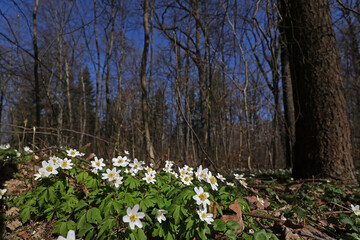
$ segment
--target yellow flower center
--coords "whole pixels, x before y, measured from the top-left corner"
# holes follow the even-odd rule
[[[68,165],[67,161],[64,160],[62,164],[62,167],[67,167]]]
[[[121,164],[125,161],[123,159],[119,159],[118,162],[119,163]]]
[[[71,151],[70,153],[71,155],[75,155],[77,153],[75,151]]]
[[[360,213],[360,209],[355,209],[354,212],[356,213]]]
[[[204,212],[201,214],[202,218],[205,218],[203,219],[207,218],[207,214],[208,213]]]
[[[40,176],[43,177],[46,175],[43,173],[41,173]]]
[[[130,215],[130,219],[133,223],[134,222],[138,219],[137,214],[132,214]]]
[[[158,214],[158,217],[161,217],[163,214],[164,213],[160,211]]]
[[[53,167],[50,165],[49,164],[46,168],[47,171],[50,172],[53,170]]]
[[[241,183],[246,186],[248,184],[243,180],[241,180]]]
[[[186,181],[186,182],[190,181],[190,179],[187,175],[185,178],[184,176],[184,181]]]
[[[199,196],[200,199],[202,200],[206,200],[207,198],[207,194],[205,193],[201,193]]]
[[[136,169],[140,166],[137,164],[136,164],[134,165],[134,169]]]
[[[217,183],[217,179],[213,176],[210,177],[210,182],[213,183]]]
[[[100,166],[101,164],[98,160],[96,163],[97,166]]]
[[[109,178],[111,178],[115,176],[115,173],[114,172],[110,172],[108,175]]]
[[[150,176],[148,177],[147,178],[148,181],[152,181],[152,179]]]
[[[202,171],[200,175],[202,178],[206,178],[206,175],[204,171]]]

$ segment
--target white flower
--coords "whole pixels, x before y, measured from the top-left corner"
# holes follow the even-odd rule
[[[154,170],[150,167],[145,167],[145,170],[148,171],[146,172],[155,176],[156,175],[156,171]]]
[[[193,168],[188,166],[189,165],[184,165],[183,169],[185,169],[189,175],[193,175]]]
[[[3,196],[7,191],[7,189],[0,189],[0,198],[1,200]]]
[[[145,173],[145,177],[142,179],[144,180],[148,183],[150,183],[154,184],[156,181],[153,175],[149,173]]]
[[[113,158],[112,161],[114,166],[121,167],[119,166],[123,167],[126,167],[129,163],[129,161],[127,157],[126,156],[122,157],[123,156],[118,156],[117,158]]]
[[[180,178],[183,183],[183,184],[188,185],[192,184],[192,181],[193,177],[188,175],[182,175],[184,176],[180,176]]]
[[[166,160],[165,162],[165,166],[167,166],[172,167],[174,163],[173,161]]]
[[[126,150],[124,150],[124,153],[127,155],[129,155],[129,152]]]
[[[34,152],[29,148],[31,147],[25,146],[24,149],[24,151],[26,154],[30,154]]]
[[[229,186],[234,186],[234,183],[230,182],[227,182],[225,183]]]
[[[63,161],[62,159],[59,166],[63,169],[72,169],[73,162],[72,164],[71,159],[64,158]]]
[[[166,166],[162,169],[166,172],[171,173],[172,169],[172,165],[164,165]]]
[[[98,169],[94,168],[90,171],[93,172],[91,173],[98,174]]]
[[[91,165],[94,169],[101,170],[102,170],[102,168],[106,165],[103,163],[104,159],[102,158],[99,159],[95,156],[93,161],[91,161]]]
[[[200,165],[195,174],[196,178],[201,182],[202,180],[206,181],[207,180],[208,170],[209,169],[205,168],[203,170],[202,165]]]
[[[179,172],[180,176],[187,175],[191,175],[189,174],[188,174],[187,170],[184,168],[182,168],[178,167]]]
[[[215,220],[211,217],[213,217],[213,214],[211,213],[207,213],[206,209],[200,209],[198,210],[197,211],[197,212],[199,216],[202,221],[206,221],[209,225],[210,224]]]
[[[10,148],[10,144],[6,143],[8,144],[2,144],[0,145],[0,149],[5,150],[9,149]]]
[[[156,214],[157,219],[159,222],[160,224],[161,222],[166,220],[166,218],[164,214],[167,214],[168,212],[168,211],[161,209],[159,209]]]
[[[47,177],[51,175],[52,174],[56,175],[59,172],[55,169],[57,168],[52,162],[42,161],[42,166],[45,170],[45,177]]]
[[[56,168],[60,165],[61,161],[61,159],[55,156],[52,156],[49,158],[49,162],[52,162],[53,164]]]
[[[286,221],[288,219],[282,215],[281,216],[281,220]]]
[[[219,179],[219,180],[223,182],[227,180],[223,177],[224,176],[219,173],[218,172],[216,177]]]
[[[194,188],[195,193],[196,191],[196,195],[193,196],[193,199],[196,201],[197,205],[201,205],[201,203],[206,210],[206,205],[210,205],[209,197],[209,193],[205,192],[204,191],[202,187],[200,186],[199,188],[195,187]]]
[[[215,176],[214,177],[210,171],[209,171],[208,175],[207,182],[210,183],[212,190],[218,191],[216,190],[218,190],[218,186],[217,179]]]
[[[131,162],[129,165],[136,174],[139,170],[143,170],[142,161],[139,161],[135,158],[132,164]]]
[[[107,168],[106,173],[101,174],[103,175],[102,179],[108,179],[108,181],[112,182],[114,179],[115,178],[119,176],[120,169],[119,171],[116,171],[116,170],[115,166],[112,170],[108,169]]]
[[[19,152],[15,149],[16,154],[16,158],[17,156],[18,158],[21,157],[21,152]]]
[[[257,201],[263,206],[264,206],[264,202],[263,198],[258,198],[260,197],[256,196],[257,197]]]
[[[123,183],[123,177],[119,176],[117,176],[111,181],[111,185],[114,185],[117,189],[119,186],[119,185]]]
[[[81,155],[76,149],[68,149],[70,150],[66,150],[67,156],[72,157],[82,156]]]
[[[67,236],[65,239],[63,236],[59,236],[57,240],[76,240],[75,235],[75,234],[74,230],[69,230],[67,234]]]
[[[132,210],[129,206],[127,209],[127,215],[123,216],[123,221],[125,222],[129,222],[130,228],[130,229],[134,230],[135,228],[135,226],[138,226],[140,228],[142,228],[142,222],[139,220],[145,217],[145,213],[141,212],[138,212],[139,208],[139,204],[136,204]]]
[[[247,180],[245,179],[243,174],[237,174],[235,173],[234,175],[236,180]]]
[[[248,186],[246,185],[248,185],[246,181],[242,179],[238,181],[240,182],[239,183],[246,188],[248,188]]]
[[[45,177],[46,173],[46,170],[43,168],[41,168],[39,169],[37,174],[34,174],[35,178],[35,180],[38,180],[40,178]]]
[[[131,176],[135,176],[137,174],[132,170],[134,169],[125,169],[125,171],[124,172],[131,175]]]
[[[354,205],[351,204],[351,207],[356,216],[360,216],[360,212],[359,205],[354,206]]]

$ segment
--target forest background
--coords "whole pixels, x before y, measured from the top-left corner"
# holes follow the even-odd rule
[[[148,8],[148,23],[144,24],[144,1],[86,0],[16,0],[4,1],[0,2],[0,99],[1,143],[31,145],[34,151],[53,146],[70,146],[79,149],[90,143],[89,151],[109,159],[123,150],[128,150],[132,157],[157,163],[169,159],[181,164],[210,166],[219,169],[252,168],[291,168],[292,164],[296,117],[292,98],[291,81],[284,70],[283,45],[279,28],[282,18],[277,1],[218,0],[214,1],[150,1]],[[345,93],[351,133],[352,155],[355,167],[360,167],[360,54],[359,50],[360,32],[360,0],[329,1],[345,86]],[[144,57],[144,31],[145,24],[148,28],[149,55]]]

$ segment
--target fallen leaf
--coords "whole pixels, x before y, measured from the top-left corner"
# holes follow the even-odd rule
[[[7,224],[6,223],[6,227],[12,231],[15,231],[18,227],[22,226],[22,223],[17,219],[16,219],[12,221]]]
[[[236,199],[234,203],[229,206],[229,209],[233,210],[236,214],[237,215],[224,215],[219,219],[221,219],[226,222],[230,221],[228,220],[233,220],[239,223],[241,227],[241,229],[233,232],[236,234],[241,234],[244,229],[244,223],[242,218],[242,214],[241,207],[237,199]]]

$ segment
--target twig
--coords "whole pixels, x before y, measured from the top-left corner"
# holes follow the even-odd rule
[[[295,232],[295,233],[302,236],[309,237],[313,239],[320,240],[327,240],[326,238],[322,238],[314,235],[312,234],[307,233],[300,230],[293,231]]]
[[[242,215],[249,216],[253,217],[266,219],[280,222],[285,222],[285,220],[282,220],[282,219],[269,216],[254,214],[255,213],[250,213],[242,212]]]
[[[320,215],[331,215],[335,214],[348,213],[352,213],[352,211],[351,210],[347,210],[345,211],[338,211],[328,212],[318,214]]]

